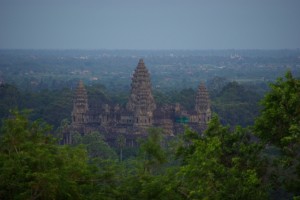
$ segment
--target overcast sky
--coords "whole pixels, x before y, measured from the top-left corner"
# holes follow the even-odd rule
[[[0,0],[0,48],[37,49],[233,49],[267,49],[300,48],[300,0],[81,0]]]

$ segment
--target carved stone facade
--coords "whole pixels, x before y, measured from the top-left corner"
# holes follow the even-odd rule
[[[82,81],[80,81],[77,89],[76,89],[73,103],[72,120],[70,133],[64,136],[64,143],[71,143],[70,134],[76,131],[82,134],[86,134],[92,131],[98,131],[105,134],[107,142],[112,142],[121,134],[125,135],[126,139],[132,138],[131,144],[137,136],[142,136],[147,134],[147,129],[151,127],[159,127],[163,129],[164,133],[171,136],[183,132],[184,128],[184,125],[187,125],[196,131],[201,132],[206,128],[207,124],[211,117],[210,102],[208,92],[203,83],[199,86],[195,102],[195,110],[187,111],[180,104],[170,105],[156,106],[152,91],[150,75],[142,59],[140,59],[132,77],[131,90],[128,102],[126,106],[102,104],[104,105],[97,107],[100,109],[90,109],[88,101],[88,96]]]
[[[200,127],[205,128],[206,125],[211,118],[211,111],[210,106],[211,108],[210,102],[209,95],[204,83],[201,83],[198,88],[196,99],[195,109],[197,114],[199,123],[200,123]]]
[[[73,109],[71,114],[72,120],[72,130],[76,130],[77,132],[82,133],[86,132],[85,129],[86,126],[89,121],[88,116],[89,111],[88,104],[88,97],[87,92],[82,81],[80,81],[76,90],[75,89],[75,93],[73,101]],[[69,131],[65,133],[63,138],[64,142],[64,143],[68,144],[72,143],[71,134]]]
[[[143,128],[141,127],[146,128],[152,125],[153,125],[153,113],[156,108],[156,105],[154,99],[152,95],[152,90],[149,72],[148,71],[142,59],[140,59],[137,68],[136,68],[132,78],[131,89],[131,93],[126,107],[128,111],[132,112],[133,114],[133,126],[138,128],[136,129]]]

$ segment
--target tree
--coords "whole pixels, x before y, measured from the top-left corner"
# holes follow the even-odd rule
[[[230,131],[229,127],[222,126],[217,116],[214,116],[210,122],[208,127],[203,136],[198,137],[189,130],[185,133],[191,135],[189,145],[185,146],[186,150],[180,155],[184,156],[183,163],[177,175],[177,191],[186,199],[267,199],[267,188],[260,177],[259,170],[260,161],[259,157],[260,147],[250,141],[247,130],[237,127],[234,131]]]
[[[0,199],[80,199],[82,196],[82,189],[90,184],[90,171],[87,162],[87,155],[85,150],[81,147],[75,148],[71,148],[67,146],[59,146],[50,133],[50,126],[40,121],[30,122],[24,113],[14,112],[12,116],[5,121],[1,130],[0,149]]]
[[[118,157],[117,156],[114,150],[105,142],[103,137],[99,132],[95,131],[92,132],[87,134],[86,134],[83,136],[82,136],[78,133],[73,134],[73,140],[76,140],[75,146],[82,144],[86,147],[88,154],[91,159],[95,158],[108,159],[115,159]]]
[[[285,78],[280,78],[274,83],[269,85],[271,89],[262,101],[263,108],[260,116],[256,119],[254,129],[256,134],[266,146],[266,151],[272,149],[274,154],[276,148],[280,152],[271,158],[270,153],[269,154],[269,159],[271,164],[270,168],[269,179],[273,181],[273,187],[276,197],[283,189],[286,196],[282,198],[290,198],[288,192],[292,192],[294,196],[300,196],[300,127],[300,80],[293,77],[292,73],[288,71],[285,76]]]
[[[300,80],[293,78],[292,74],[289,70],[285,76],[285,80],[281,78],[278,79],[276,83],[270,84],[271,90],[264,98],[261,103],[264,107],[260,116],[256,120],[255,125],[255,129],[256,133],[260,138],[263,142],[270,143],[281,148],[287,148],[286,154],[290,151],[290,154],[296,150],[292,148],[299,142],[300,136],[299,132],[300,132]]]
[[[141,157],[143,158],[144,162],[144,171],[150,173],[151,173],[166,161],[166,156],[164,151],[162,147],[162,139],[161,129],[155,128],[151,128],[148,130],[149,134],[147,140],[143,141],[141,145]]]
[[[117,144],[120,151],[120,155],[119,159],[120,157],[120,162],[122,162],[123,158],[123,148],[125,147],[126,143],[126,137],[125,139],[124,135],[118,135],[117,140]]]
[[[19,91],[15,86],[7,84],[0,84],[0,119],[2,119],[8,117],[10,113],[9,114],[10,109],[14,109],[18,107],[20,105],[21,99],[21,95]],[[2,121],[0,121],[0,126],[2,123]]]
[[[181,195],[177,193],[176,188],[176,184],[175,180],[176,178],[175,173],[178,168],[174,168],[169,166],[170,163],[167,163],[167,159],[166,155],[165,146],[163,145],[164,139],[162,134],[162,130],[157,128],[152,128],[148,130],[149,135],[145,140],[141,141],[140,148],[140,153],[139,157],[124,160],[121,164],[125,166],[125,172],[122,177],[124,177],[120,188],[120,195],[117,199],[181,199]]]
[[[60,125],[57,129],[54,134],[58,139],[62,140],[64,136],[64,134],[69,132],[70,122],[68,119],[63,119],[60,124]]]
[[[256,91],[251,89],[251,87],[246,85],[242,85],[236,82],[230,82],[225,85],[219,93],[215,94],[212,103],[212,108],[217,112],[220,117],[222,122],[226,124],[230,124],[233,127],[239,125],[246,127],[248,125],[253,125],[254,120],[256,116],[258,116],[259,112],[259,108],[258,103],[261,98]]]

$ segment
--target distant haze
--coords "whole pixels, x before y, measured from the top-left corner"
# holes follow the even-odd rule
[[[0,0],[0,49],[269,49],[300,48],[300,0],[294,0],[80,0]]]

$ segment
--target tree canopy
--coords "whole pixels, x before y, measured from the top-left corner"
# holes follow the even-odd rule
[[[148,137],[139,141],[139,146],[134,149],[135,153],[123,156],[123,151],[128,150],[125,137],[119,135],[116,142],[116,147],[111,147],[105,142],[105,138],[100,132],[92,132],[83,136],[76,132],[72,133],[74,142],[70,145],[60,145],[52,130],[50,125],[40,120],[32,121],[28,119],[28,111],[13,111],[3,122],[0,133],[0,199],[179,199],[298,199],[300,194],[300,80],[293,77],[291,72],[287,72],[285,78],[280,78],[270,85],[270,90],[262,101],[262,111],[256,119],[254,126],[245,128],[238,126],[224,126],[216,113],[210,121],[206,130],[200,134],[187,127],[183,133],[172,137],[164,135],[162,129],[153,128],[148,131]],[[239,91],[244,89],[233,83],[223,90],[224,95],[230,96],[228,91]],[[65,129],[68,125],[66,119],[60,127]]]

